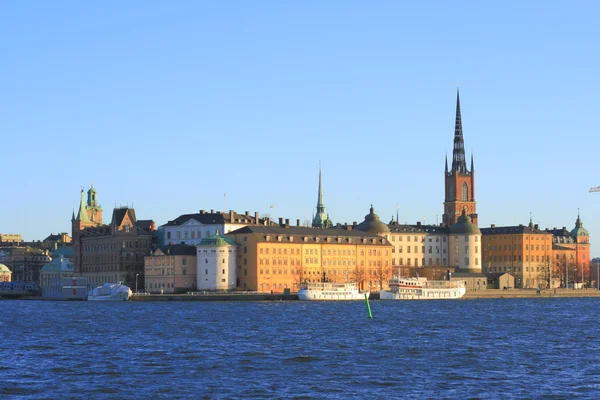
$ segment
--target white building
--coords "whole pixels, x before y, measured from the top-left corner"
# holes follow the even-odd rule
[[[213,236],[203,238],[197,246],[197,290],[231,290],[235,289],[237,285],[236,265],[237,243],[231,239],[220,236],[218,232]]]
[[[220,231],[223,235],[248,225],[267,225],[271,224],[269,218],[259,219],[259,213],[255,211],[254,215],[250,215],[247,211],[243,214],[238,214],[231,210],[228,213],[211,210],[208,212],[203,210],[196,214],[184,214],[162,226],[163,236],[163,245],[169,245],[176,244],[199,245],[202,239],[215,235]]]

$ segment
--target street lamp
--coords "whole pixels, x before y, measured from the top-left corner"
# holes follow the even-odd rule
[[[138,278],[139,274],[136,274],[136,295],[138,292]]]

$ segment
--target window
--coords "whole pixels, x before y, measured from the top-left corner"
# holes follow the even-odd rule
[[[468,187],[466,183],[467,182],[463,182],[461,190],[461,197],[462,201],[468,201]]]

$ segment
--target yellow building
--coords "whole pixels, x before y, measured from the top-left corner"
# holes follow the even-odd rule
[[[170,245],[157,249],[151,255],[144,257],[144,290],[148,293],[183,293],[191,290],[195,290],[197,278],[197,261],[196,246],[181,244],[176,245]]]
[[[324,280],[331,282],[357,282],[361,290],[375,290],[386,286],[392,272],[391,263],[392,246],[386,238],[358,231],[348,230],[281,226],[277,227],[259,226],[247,226],[226,235],[238,243],[237,272],[237,285],[238,289],[280,293],[288,289],[292,292],[296,292],[301,282],[319,282]]]

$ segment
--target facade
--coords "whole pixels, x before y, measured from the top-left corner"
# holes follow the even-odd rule
[[[576,220],[574,229],[568,231],[565,226],[561,229],[554,228],[546,231],[552,234],[552,252],[553,276],[558,277],[562,287],[574,287],[580,284],[590,283],[593,279],[596,271],[591,269],[590,246],[590,239],[588,231],[584,228],[579,214]]]
[[[12,272],[6,265],[2,264],[0,264],[0,282],[11,282],[12,280]]]
[[[197,247],[197,290],[235,290],[237,278],[236,273],[237,247],[237,243],[231,239],[221,236],[217,235],[211,236],[203,239]]]
[[[203,238],[215,235],[218,232],[227,233],[241,228],[248,225],[270,225],[271,223],[269,218],[260,219],[258,211],[251,215],[246,210],[245,214],[239,214],[232,210],[227,213],[211,210],[208,212],[203,210],[196,214],[184,214],[162,226],[163,240],[164,245],[177,244],[198,245]]]
[[[226,236],[238,243],[237,260],[237,280],[236,285],[239,289],[281,293],[288,289],[292,292],[297,292],[301,282],[356,282],[361,290],[373,290],[385,287],[392,273],[391,262],[391,245],[387,239],[376,235],[354,230],[330,229],[281,226],[277,227],[257,226],[248,226],[230,233]]]
[[[471,155],[471,169],[467,170],[465,156],[459,94],[457,89],[457,99],[454,140],[452,165],[450,171],[448,168],[448,163],[446,158],[445,169],[445,193],[443,223],[446,226],[450,226],[456,223],[463,209],[467,207],[467,213],[470,217],[473,223],[477,226],[477,215],[475,197],[475,179],[473,158]]]
[[[553,237],[552,233],[542,230],[530,219],[529,225],[524,225],[500,227],[493,225],[489,228],[481,228],[482,238],[484,271],[491,274],[504,273],[510,274],[515,277],[514,288],[552,288],[558,286],[557,274],[552,263],[552,255]]]
[[[120,207],[113,210],[111,224],[87,227],[77,233],[77,238],[80,249],[80,272],[76,271],[77,276],[86,277],[90,285],[100,285],[106,283],[116,283],[121,282],[132,289],[137,283],[140,287],[144,287],[144,257],[151,254],[155,240],[155,226],[152,220],[137,220],[134,208]]]
[[[51,261],[47,251],[29,247],[14,247],[6,251],[0,261],[12,271],[12,280],[16,281],[35,282],[38,286],[40,283],[40,271],[43,266]]]
[[[316,209],[316,213],[312,221],[312,228],[323,228],[325,229],[330,228],[334,225],[333,224],[325,210],[322,182],[321,169],[319,167],[319,178],[318,195],[318,199]]]
[[[157,249],[144,259],[144,268],[145,282],[143,287],[146,293],[158,293],[162,294],[171,293],[182,293],[196,289],[197,273],[197,266],[196,247],[190,245],[178,244],[176,245],[168,245]]]

